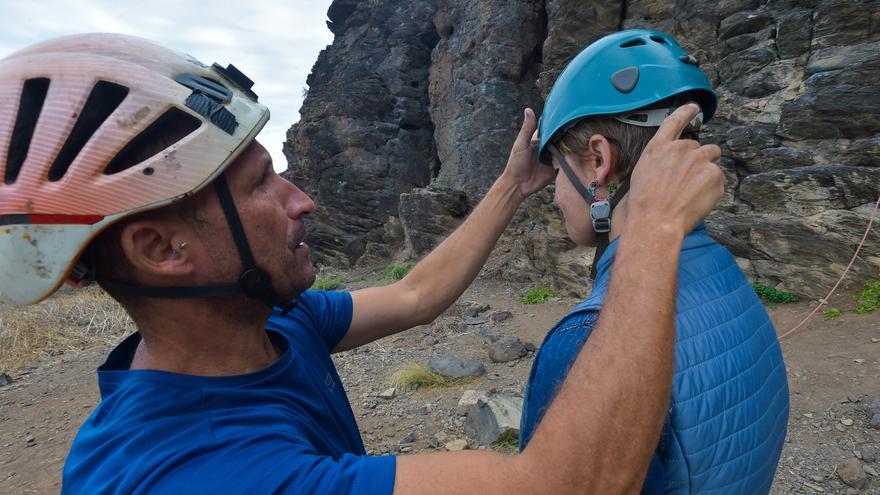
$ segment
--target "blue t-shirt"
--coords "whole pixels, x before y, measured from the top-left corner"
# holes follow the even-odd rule
[[[367,457],[352,410],[329,354],[347,332],[352,318],[352,301],[348,293],[308,291],[301,295],[298,307],[283,317],[275,310],[265,326],[269,336],[283,354],[275,364],[251,374],[223,377],[201,377],[149,370],[128,370],[141,336],[134,334],[113,350],[98,372],[101,402],[82,427],[73,444],[64,469],[62,492],[66,494],[93,493],[138,494],[142,493],[231,494],[243,493],[392,494],[395,475],[395,457]]]

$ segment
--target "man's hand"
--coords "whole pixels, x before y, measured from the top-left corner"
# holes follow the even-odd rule
[[[723,193],[724,175],[717,164],[720,158],[720,148],[715,145],[700,145],[697,141],[680,139],[680,134],[687,124],[700,111],[696,104],[688,104],[679,108],[665,120],[643,152],[632,174],[628,217],[671,228],[685,236],[709,213]]]
[[[553,168],[542,164],[538,161],[537,150],[538,145],[537,130],[537,120],[532,109],[526,108],[524,112],[524,122],[512,148],[502,179],[507,178],[517,184],[518,190],[523,199],[548,185],[556,177],[556,172]]]

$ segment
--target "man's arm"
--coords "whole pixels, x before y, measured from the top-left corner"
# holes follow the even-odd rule
[[[633,174],[629,196],[630,216],[621,237],[606,303],[595,331],[574,363],[562,387],[524,452],[512,456],[483,452],[462,452],[398,457],[395,494],[445,494],[472,493],[509,495],[531,493],[580,493],[613,494],[638,492],[658,439],[669,398],[673,367],[675,284],[679,250],[685,234],[708,213],[721,195],[724,176],[715,164],[721,154],[717,146],[676,139],[687,122],[698,112],[693,104],[677,110],[664,123],[643,154]]]
[[[532,110],[526,109],[522,127],[514,144],[506,169],[462,225],[420,262],[400,281],[389,286],[364,289],[352,293],[354,307],[351,327],[334,352],[350,349],[417,325],[430,323],[459,297],[478,274],[498,239],[525,197],[548,184],[556,174],[552,168],[538,163],[535,151],[536,143],[531,139],[536,127],[536,119]]]

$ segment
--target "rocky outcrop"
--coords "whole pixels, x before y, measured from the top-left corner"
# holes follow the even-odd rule
[[[428,110],[428,75],[432,50],[439,37],[434,28],[435,1],[415,0],[405,2],[336,0],[328,10],[329,26],[335,37],[333,45],[322,51],[308,78],[309,92],[301,112],[301,120],[290,129],[284,149],[289,165],[285,176],[308,192],[319,206],[310,220],[310,238],[320,262],[342,264],[354,263],[372,248],[371,252],[390,253],[384,235],[389,217],[398,217],[399,194],[428,185],[438,166],[433,136],[434,131]]]
[[[566,62],[590,42],[621,28],[646,27],[669,32],[698,60],[720,95],[719,111],[702,138],[723,148],[722,166],[728,178],[726,194],[707,222],[711,233],[731,249],[754,280],[813,297],[824,293],[852,256],[880,190],[880,3],[875,0],[730,0],[586,2],[579,0],[529,0],[472,2],[459,0],[400,2],[336,0],[329,14],[337,40],[320,56],[309,82],[311,91],[303,108],[303,119],[289,133],[290,176],[325,205],[314,214],[318,251],[330,252],[329,260],[353,262],[366,252],[421,256],[464,216],[459,204],[475,204],[503,167],[525,105],[537,108]],[[590,252],[569,242],[549,189],[529,199],[496,249],[487,273],[518,280],[530,279],[583,295]],[[880,245],[876,231],[870,235],[854,268],[855,276],[875,276],[880,266]],[[389,217],[399,217],[405,236],[389,236]],[[420,189],[433,179],[445,187],[442,192]]]

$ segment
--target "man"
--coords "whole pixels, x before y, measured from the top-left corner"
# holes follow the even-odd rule
[[[139,331],[116,348],[99,371],[102,400],[75,440],[65,468],[63,493],[504,493],[630,493],[640,486],[660,431],[671,384],[675,269],[681,239],[721,197],[723,176],[716,165],[721,150],[677,139],[698,108],[686,105],[670,117],[646,149],[632,179],[632,191],[641,193],[629,207],[643,214],[622,233],[618,256],[628,267],[615,273],[605,309],[614,331],[600,324],[525,452],[510,456],[480,451],[394,457],[367,457],[330,355],[434,319],[468,287],[522,200],[552,180],[553,170],[538,164],[534,143],[535,115],[528,109],[506,169],[463,225],[398,283],[348,294],[307,291],[315,277],[302,220],[314,205],[297,187],[274,174],[267,152],[253,139],[269,116],[250,89],[251,82],[233,67],[208,66],[144,40],[119,35],[79,35],[38,44],[0,61],[0,143],[0,173],[5,179],[0,188],[0,293],[17,304],[33,303],[51,294],[65,279],[78,283],[93,277],[131,313]],[[636,309],[627,304],[630,296],[645,301]]]

